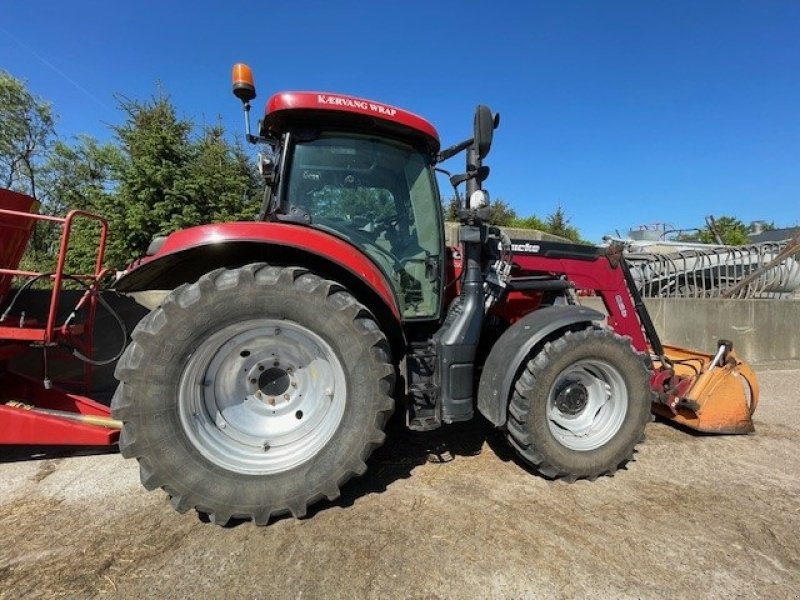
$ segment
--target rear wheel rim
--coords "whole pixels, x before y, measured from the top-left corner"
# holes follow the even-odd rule
[[[549,430],[559,443],[569,449],[577,451],[592,451],[608,443],[620,430],[628,410],[628,392],[623,377],[617,369],[605,361],[596,359],[575,362],[558,374],[548,394],[546,416]]]
[[[188,359],[179,383],[178,403],[181,425],[189,440],[206,459],[229,471],[254,475],[274,474],[292,469],[316,456],[331,439],[341,423],[344,414],[346,394],[346,378],[341,361],[328,343],[308,328],[293,322],[270,319],[254,319],[229,325],[209,336]]]

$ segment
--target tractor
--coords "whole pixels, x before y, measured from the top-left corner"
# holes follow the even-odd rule
[[[169,291],[137,326],[114,374],[120,382],[111,404],[113,418],[123,423],[118,445],[123,456],[138,459],[143,486],[164,489],[176,511],[196,510],[218,525],[241,519],[263,525],[279,515],[305,516],[308,506],[322,499],[334,500],[347,480],[366,471],[368,456],[384,442],[386,421],[397,410],[410,430],[425,431],[474,418],[476,410],[503,433],[521,459],[544,477],[572,481],[610,475],[630,460],[654,412],[701,431],[749,433],[758,392],[754,375],[724,340],[713,355],[662,346],[619,249],[548,241],[522,242],[489,225],[486,160],[500,118],[484,105],[476,108],[472,137],[442,150],[435,126],[413,113],[386,104],[337,93],[279,92],[268,100],[257,134],[251,134],[249,112],[256,93],[251,69],[240,63],[233,69],[233,92],[244,104],[247,140],[268,149],[257,160],[265,185],[263,202],[256,220],[197,226],[154,239],[146,255],[129,267],[114,285],[117,292]],[[441,163],[464,151],[465,172],[449,175],[453,188],[466,187],[459,214],[458,246],[446,245],[436,173]],[[578,291],[602,297],[607,315],[579,304]]]

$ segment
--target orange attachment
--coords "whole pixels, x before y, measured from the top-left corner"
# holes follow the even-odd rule
[[[674,346],[664,346],[664,352],[670,364],[662,365],[656,363],[656,369],[668,368],[674,371],[677,380],[682,380],[686,384],[678,387],[687,391],[677,394],[673,402],[653,402],[653,412],[680,424],[702,432],[726,434],[750,433],[754,431],[752,416],[758,403],[759,391],[757,379],[751,368],[737,357],[732,349],[723,356],[706,354]]]

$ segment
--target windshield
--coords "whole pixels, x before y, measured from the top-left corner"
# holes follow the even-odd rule
[[[288,189],[290,204],[307,212],[310,216],[312,225],[345,238],[359,247],[379,265],[392,283],[399,301],[402,315],[406,318],[434,317],[438,315],[439,299],[440,255],[442,251],[442,233],[438,195],[426,155],[410,146],[396,141],[353,134],[331,133],[310,141],[297,141],[293,148]]]

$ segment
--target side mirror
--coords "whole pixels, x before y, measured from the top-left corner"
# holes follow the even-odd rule
[[[480,159],[484,159],[489,152],[491,146],[493,135],[493,131],[499,122],[499,116],[493,116],[489,107],[480,104],[476,109],[474,121],[474,142]]]
[[[243,63],[238,63],[233,66],[232,73],[233,94],[244,103],[247,104],[256,97],[256,92],[252,72],[249,66]]]

